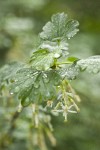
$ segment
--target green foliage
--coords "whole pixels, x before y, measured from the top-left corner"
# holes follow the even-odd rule
[[[79,71],[83,71],[86,69],[92,72],[99,72],[100,70],[100,56],[93,56],[87,59],[84,59],[80,60],[74,57],[68,57],[68,52],[67,52],[67,56],[63,52],[63,51],[68,51],[68,44],[64,43],[66,42],[68,38],[72,37],[77,33],[78,29],[77,30],[78,22],[73,20],[68,20],[67,15],[63,13],[59,13],[57,14],[52,16],[51,21],[46,24],[43,28],[43,32],[39,34],[41,39],[42,39],[42,43],[32,55],[29,63],[22,66],[17,63],[13,63],[5,66],[0,70],[1,74],[0,80],[2,88],[3,82],[8,81],[9,84],[10,82],[10,90],[11,94],[14,93],[18,93],[18,98],[21,99],[21,102],[23,106],[30,104],[31,102],[39,104],[50,99],[52,100],[56,99],[60,92],[61,94],[62,92],[61,87],[64,80],[68,83],[68,79],[73,79],[78,75]],[[63,63],[63,57],[66,57],[66,58]],[[46,43],[45,40],[49,40]],[[54,42],[48,42],[50,41],[56,41]]]
[[[24,106],[25,106],[31,103],[31,102],[34,103],[38,104],[43,103],[43,102],[48,100],[49,99],[54,99],[56,96],[56,86],[60,84],[61,77],[60,79],[60,77],[58,73],[57,75],[57,71],[53,70],[43,71],[42,72],[37,70],[33,70],[32,68],[24,68],[17,71],[16,75],[12,78],[13,84],[11,84],[11,94],[16,93],[18,93],[18,98],[21,99],[23,107]]]
[[[47,52],[49,51],[42,49],[44,50],[39,50],[33,53],[33,54],[31,58],[30,63],[31,63],[33,68],[35,69],[42,70],[46,70],[50,68],[50,67],[54,65],[54,54],[52,53]]]
[[[0,94],[3,87],[4,88],[6,86],[8,86],[6,85],[10,83],[10,80],[12,80],[12,77],[16,75],[16,73],[19,69],[23,67],[23,64],[19,62],[14,62],[10,63],[6,65],[0,69]]]
[[[100,56],[93,56],[89,58],[80,60],[78,58],[72,57],[68,57],[68,46],[67,39],[74,36],[77,32],[78,31],[77,26],[78,26],[78,22],[73,20],[68,20],[68,18],[66,14],[62,13],[58,13],[58,14],[52,16],[51,21],[46,24],[43,28],[43,32],[40,33],[40,38],[42,39],[42,43],[32,55],[30,58],[29,64],[19,65],[19,63],[14,63],[4,66],[0,71],[1,72],[0,76],[1,88],[3,87],[5,81],[9,83],[10,85],[10,94],[17,93],[18,97],[18,99],[21,99],[21,105],[26,106],[32,103],[40,104],[45,102],[46,101],[51,100],[52,102],[60,97],[60,100],[56,103],[62,103],[58,105],[63,109],[62,105],[64,104],[66,108],[66,113],[68,110],[68,108],[71,101],[69,96],[65,89],[69,85],[68,80],[72,80],[76,78],[80,71],[84,71],[86,69],[91,72],[95,72],[96,73],[100,71]],[[64,91],[66,94],[63,96]],[[74,93],[70,93],[70,95],[72,94]],[[67,96],[68,98],[65,97]]]
[[[64,116],[66,122],[68,113],[78,113],[79,109],[76,103],[80,101],[80,99],[70,84],[70,81],[76,79],[80,72],[87,70],[89,72],[98,73],[100,70],[100,56],[92,56],[86,59],[77,59],[79,58],[69,56],[68,47],[68,40],[76,34],[78,30],[77,28],[79,24],[76,20],[69,20],[66,14],[62,13],[59,13],[52,16],[51,21],[46,24],[43,28],[43,31],[39,34],[41,42],[30,58],[28,63],[20,63],[16,62],[6,65],[0,69],[0,92],[3,97],[3,92],[6,88],[9,90],[9,94],[14,96],[15,99],[19,99],[21,101],[19,113],[23,107],[32,105],[32,109],[35,123],[37,128],[39,123],[42,120],[44,125],[50,123],[50,119],[47,119],[47,122],[44,121],[47,117],[46,115],[42,115],[42,119],[40,113],[44,112],[48,114],[57,115],[60,113]],[[49,137],[52,143],[53,138],[50,132],[51,127],[47,126]],[[40,123],[41,128],[41,132],[44,132],[44,128],[42,128],[42,124]],[[43,107],[42,109],[41,111],[41,107]]]
[[[90,72],[95,73],[96,73],[100,72],[100,56],[99,55],[97,56],[92,56],[86,59],[79,60],[77,63],[77,65],[81,70],[85,70],[85,68],[88,72],[92,73]]]
[[[41,33],[40,34],[41,39],[50,41],[54,41],[58,39],[61,40],[65,39],[69,39],[74,36],[77,32],[78,31],[77,27],[79,24],[77,21],[73,20],[69,20],[67,16],[68,15],[63,13],[59,13],[57,14],[52,16],[51,21],[52,22],[48,22],[43,28],[43,32]]]

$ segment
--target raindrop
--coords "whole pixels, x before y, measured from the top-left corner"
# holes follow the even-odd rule
[[[56,86],[59,84],[59,80],[56,79],[54,83],[55,87]]]
[[[12,95],[15,93],[11,92],[9,93]]]
[[[10,79],[11,84],[12,83],[16,81],[14,79]]]
[[[35,72],[34,71],[33,76],[38,75],[38,72]]]
[[[45,83],[48,83],[49,82],[49,78],[48,78],[47,74],[44,73],[43,75],[43,79]]]
[[[34,83],[34,87],[37,88],[39,88],[39,83]]]
[[[15,82],[18,82],[18,79],[16,79]]]
[[[94,68],[93,71],[93,73],[98,73],[99,71],[99,69],[98,68]]]
[[[72,23],[76,22],[74,21],[73,19]]]
[[[40,67],[38,66],[35,67],[37,68],[35,69],[40,70]]]
[[[30,74],[34,73],[30,71]]]
[[[38,93],[38,91],[36,90],[34,90],[34,94],[37,95]]]
[[[29,98],[26,98],[25,101],[26,103],[29,102]]]
[[[56,53],[54,55],[55,58],[59,58],[60,56],[60,54]]]
[[[32,59],[35,59],[37,57],[33,56]]]
[[[29,88],[29,84],[28,86],[26,83],[25,88]]]
[[[43,74],[43,77],[46,78],[47,78],[47,74]]]
[[[29,105],[31,101],[30,100],[28,97],[20,102],[23,104],[21,105],[25,106]]]
[[[50,94],[48,90],[46,93],[46,97],[49,98],[50,96]]]
[[[76,76],[74,75],[69,79],[71,80],[75,80],[76,78]]]
[[[93,65],[93,62],[90,62],[90,65]]]
[[[47,83],[49,82],[49,78],[45,77],[47,78],[44,78],[44,82]]]
[[[47,64],[46,65],[45,63],[44,68],[46,71],[49,67],[49,65]]]
[[[19,91],[19,87],[18,86],[15,88],[15,92],[18,92]]]
[[[81,69],[84,70],[88,67],[84,65],[85,66],[81,66]]]

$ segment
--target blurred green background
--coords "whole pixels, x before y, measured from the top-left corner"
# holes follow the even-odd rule
[[[100,0],[67,0],[0,0],[0,66],[1,66],[11,61],[19,60],[20,61],[27,61],[32,51],[38,44],[38,34],[42,29],[43,25],[47,22],[54,13],[60,12],[64,12],[68,14],[70,18],[78,20],[80,24],[80,31],[74,38],[69,41],[69,48],[71,55],[81,58],[85,58],[92,55],[100,55]],[[71,83],[77,92],[80,96],[82,100],[79,105],[81,110],[79,114],[75,115],[69,115],[68,122],[67,124],[63,122],[62,118],[58,117],[53,118],[52,122],[54,126],[54,133],[57,140],[57,147],[51,147],[48,141],[48,150],[100,150],[100,74],[96,75],[91,75],[87,73],[82,73],[77,80]],[[19,120],[18,125],[20,125],[20,129],[17,129],[14,135],[14,140],[12,144],[11,142],[6,150],[19,150],[17,149],[26,150],[31,150],[30,145],[28,133],[28,119],[22,116]],[[18,102],[9,101],[9,96],[2,102],[0,97],[0,134],[3,134],[7,129],[9,125],[9,119],[13,113],[13,110],[7,108],[12,105],[16,106]],[[4,108],[1,106],[5,106],[5,110],[1,108]]]

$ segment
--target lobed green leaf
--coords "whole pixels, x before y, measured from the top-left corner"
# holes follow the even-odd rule
[[[61,78],[59,74],[54,70],[44,71],[34,70],[31,68],[23,68],[18,71],[13,79],[14,82],[12,83],[11,88],[11,93],[15,93],[18,94],[18,98],[22,100],[21,101],[24,106],[27,105],[32,102],[39,103],[41,103],[45,101],[54,99],[55,98],[57,93],[56,90],[56,86],[60,84]]]
[[[25,65],[19,62],[13,62],[11,63],[10,63],[4,66],[0,69],[0,90],[1,90],[3,86],[8,84],[10,81],[11,79],[12,81],[12,79],[15,75],[17,71],[21,68],[23,68],[21,67]]]
[[[79,67],[81,71],[82,69],[82,71],[86,70],[91,73],[96,73],[100,72],[100,56],[99,55],[97,56],[92,56],[86,59],[82,59],[78,61],[77,62],[77,67]]]
[[[86,59],[82,59],[80,60],[76,59],[74,63],[73,61],[73,64],[68,66],[69,65],[66,65],[60,69],[60,75],[64,78],[68,78],[66,79],[72,80],[76,78],[79,74],[81,72],[86,70],[87,71],[90,73],[96,73],[100,72],[100,57],[99,55],[97,56],[92,56]],[[74,60],[73,58],[72,60]]]
[[[43,27],[43,31],[40,34],[40,38],[44,40],[51,41],[53,41],[65,39],[69,39],[75,35],[78,31],[77,27],[78,27],[79,24],[78,21],[74,20],[69,20],[67,14],[62,13],[58,13],[54,15],[53,15],[51,19],[51,23],[50,21]]]
[[[43,49],[44,50],[39,50],[34,52],[31,57],[30,60],[31,65],[34,69],[41,70],[46,70],[50,68],[52,65],[53,67],[54,61],[54,54],[53,53],[49,53],[47,50]]]

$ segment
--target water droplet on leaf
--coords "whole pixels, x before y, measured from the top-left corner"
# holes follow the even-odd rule
[[[48,78],[47,74],[43,74],[43,79],[45,83],[48,83],[49,82],[49,78]]]
[[[16,79],[12,81],[17,82],[18,82],[18,79]]]
[[[34,94],[37,95],[38,94],[38,90],[34,90]]]
[[[50,94],[48,90],[46,93],[46,97],[49,98],[50,96]]]
[[[15,93],[11,92],[9,93],[12,95]]]
[[[13,79],[10,80],[11,84],[12,83],[16,81]]]
[[[34,71],[33,76],[38,75],[38,72],[35,72]]]
[[[93,73],[98,73],[99,72],[98,68],[94,68],[93,71]]]
[[[19,91],[19,87],[16,87],[14,91],[17,92]]]
[[[60,56],[60,54],[56,53],[54,55],[55,58],[59,58]]]
[[[56,86],[59,84],[59,80],[56,79],[54,83],[55,87]]]
[[[31,102],[29,98],[27,96],[27,98],[22,100],[21,102],[22,106],[28,106]]]
[[[44,82],[47,83],[49,82],[49,78],[44,78]]]
[[[39,83],[34,83],[34,87],[37,88],[39,88]]]

